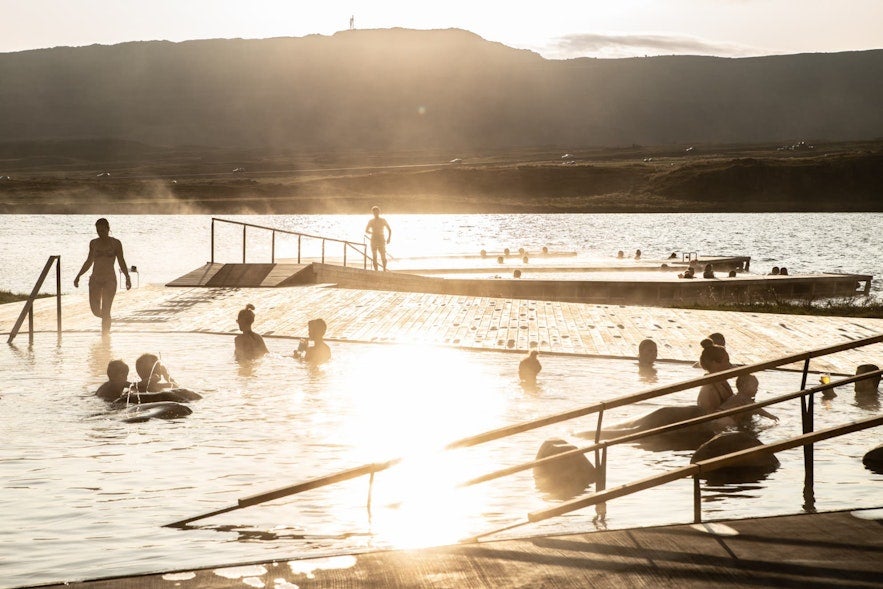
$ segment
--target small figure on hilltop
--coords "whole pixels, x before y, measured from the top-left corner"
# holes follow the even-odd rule
[[[380,208],[373,205],[372,210],[373,218],[369,220],[364,231],[370,236],[371,241],[372,259],[374,271],[378,270],[377,252],[380,251],[383,271],[387,270],[386,244],[390,244],[392,231],[388,222],[380,216]]]
[[[108,381],[102,384],[98,389],[95,394],[103,400],[111,403],[121,398],[129,388],[131,384],[128,380],[129,367],[123,360],[113,360],[108,363],[106,372],[108,377]]]
[[[520,361],[518,371],[520,381],[529,385],[536,384],[537,377],[542,368],[541,364],[537,358],[538,354],[538,350],[532,350],[525,358]]]
[[[237,361],[245,361],[255,359],[264,355],[269,352],[262,337],[251,329],[255,319],[254,306],[249,303],[238,313],[237,322],[242,334],[235,336],[235,357]]]
[[[127,290],[131,289],[131,281],[128,268],[125,261],[121,242],[117,239],[109,236],[110,230],[108,219],[100,218],[94,223],[99,237],[90,241],[88,256],[74,280],[73,285],[78,289],[80,277],[92,266],[92,273],[89,279],[89,297],[91,310],[94,315],[102,319],[102,333],[109,333],[111,324],[111,308],[117,289],[117,274],[114,266],[116,261],[125,277]]]
[[[319,318],[308,321],[308,339],[302,339],[299,344],[298,348],[294,354],[297,357],[314,364],[322,363],[330,359],[331,353],[330,347],[324,342],[324,338],[327,328],[326,322],[323,319]],[[313,346],[309,346],[309,339],[314,342]]]

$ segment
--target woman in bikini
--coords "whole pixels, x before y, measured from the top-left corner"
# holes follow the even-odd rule
[[[733,396],[732,389],[725,379],[717,382],[703,385],[697,398],[697,403],[707,414],[717,411],[723,403]],[[725,347],[716,344],[709,338],[702,340],[701,345],[703,349],[699,360],[700,366],[710,374],[723,371],[732,368],[728,353]]]
[[[108,220],[100,217],[95,224],[98,238],[91,240],[88,257],[74,280],[74,286],[78,289],[80,277],[92,266],[92,273],[89,279],[89,297],[91,309],[94,315],[102,319],[102,333],[110,332],[111,318],[111,307],[117,288],[116,261],[125,276],[127,290],[131,288],[131,281],[126,263],[124,258],[122,245],[119,240],[109,236],[110,229]]]

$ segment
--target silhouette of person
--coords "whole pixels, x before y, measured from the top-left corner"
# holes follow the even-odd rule
[[[537,358],[538,354],[538,350],[533,350],[529,352],[528,356],[521,360],[518,369],[520,381],[527,384],[536,384],[537,375],[541,371],[542,367]]]
[[[95,224],[98,237],[90,241],[88,257],[74,280],[74,286],[78,289],[80,277],[92,266],[92,273],[89,279],[89,297],[91,310],[94,315],[102,319],[102,333],[110,332],[111,320],[111,307],[117,288],[117,276],[114,264],[115,260],[125,276],[127,290],[131,289],[131,281],[126,263],[124,258],[122,245],[120,241],[109,236],[110,229],[108,220],[100,217]]]
[[[318,364],[326,361],[330,359],[331,353],[330,347],[324,342],[324,338],[327,328],[326,322],[323,319],[319,318],[308,321],[308,339],[302,339],[294,355],[308,362]],[[309,346],[309,339],[314,342],[313,346]]]
[[[262,356],[269,352],[261,335],[256,333],[252,330],[252,326],[255,319],[254,311],[255,307],[249,303],[246,307],[239,312],[237,319],[238,326],[243,333],[235,336],[235,357],[237,361],[242,361],[251,360]]]
[[[380,216],[380,208],[375,205],[372,209],[373,218],[366,225],[365,232],[370,235],[371,241],[372,259],[374,271],[378,270],[377,252],[380,252],[383,270],[387,271],[387,262],[385,245],[390,243],[392,231],[390,226],[386,220]],[[384,228],[388,234],[384,234]]]
[[[175,383],[171,378],[167,369],[159,360],[158,356],[148,353],[144,353],[136,361],[136,371],[140,380],[137,384],[137,390],[141,392],[156,392],[174,387]]]
[[[635,253],[634,258],[636,260],[640,260],[641,258],[642,253],[640,249],[637,249]]]
[[[656,382],[657,376],[657,370],[653,365],[657,358],[658,354],[658,348],[656,343],[651,339],[644,339],[639,343],[638,352],[638,372],[642,381],[649,382]]]
[[[881,375],[874,376],[854,382],[855,401],[861,407],[867,409],[878,409],[880,403],[878,395],[878,388],[881,381]],[[855,372],[856,376],[866,373],[878,371],[879,367],[874,364],[862,364],[857,367]]]
[[[123,360],[113,360],[108,363],[106,372],[108,377],[108,381],[102,384],[95,393],[101,399],[108,402],[113,402],[121,398],[129,388],[131,384],[128,380],[129,367]]]
[[[703,274],[703,278],[709,279],[710,278],[714,278],[715,276],[713,266],[712,264],[706,264],[704,268]]]
[[[738,376],[736,382],[737,393],[725,401],[720,406],[719,410],[729,409],[754,403],[759,386],[759,381],[752,373]],[[775,421],[780,419],[763,408],[759,408],[751,412],[747,412],[719,419],[721,426],[731,426],[746,427],[750,425],[752,415],[759,415]]]
[[[718,410],[721,404],[733,396],[732,390],[726,379],[713,383],[703,385],[700,389],[697,399],[697,404],[708,414]],[[700,343],[703,349],[699,361],[701,366],[709,374],[723,371],[732,368],[728,353],[725,347],[715,344],[712,339],[706,338]]]

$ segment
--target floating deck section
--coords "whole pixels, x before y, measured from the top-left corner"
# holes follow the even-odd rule
[[[872,278],[868,275],[836,274],[769,276],[741,272],[732,277],[720,272],[714,278],[679,279],[677,269],[640,266],[617,268],[570,266],[533,266],[477,267],[376,272],[359,268],[313,262],[308,264],[208,264],[171,282],[166,286],[183,287],[277,287],[310,284],[334,284],[340,287],[410,292],[590,303],[674,305],[710,300],[751,301],[769,299],[811,299],[868,295]],[[513,277],[516,269],[521,277]]]

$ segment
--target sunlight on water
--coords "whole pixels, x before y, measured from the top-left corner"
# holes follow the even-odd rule
[[[317,370],[290,358],[293,340],[268,339],[271,354],[247,367],[234,363],[232,337],[201,334],[64,334],[60,345],[54,334],[38,333],[34,346],[10,345],[0,353],[0,367],[7,382],[0,396],[0,431],[13,432],[0,447],[0,520],[5,523],[0,539],[0,588],[69,579],[199,567],[354,550],[415,547],[447,543],[524,520],[527,513],[546,509],[560,502],[537,491],[530,471],[460,490],[457,483],[493,470],[532,460],[543,441],[554,437],[580,444],[574,433],[595,427],[593,415],[470,448],[440,452],[440,448],[456,439],[646,389],[649,385],[633,361],[545,355],[537,389],[523,389],[516,376],[520,354],[495,351],[475,352],[453,348],[332,342],[332,360]],[[133,362],[144,351],[157,352],[180,384],[205,396],[189,405],[194,413],[182,419],[124,423],[93,395],[111,358]],[[592,508],[515,530],[514,534],[555,533],[692,521],[692,483],[688,479],[610,502],[602,521]],[[798,450],[781,453],[781,468],[751,485],[703,482],[703,515],[708,519],[801,512],[804,506],[802,453]],[[861,464],[860,456],[880,441],[873,430],[816,445],[815,509],[824,510],[876,506],[883,475],[869,473]],[[370,497],[368,476],[211,517],[183,530],[162,527],[172,521],[238,504],[238,500],[359,466],[403,456],[403,463],[375,475]],[[652,451],[626,444],[609,450],[608,488],[687,464],[690,451]],[[816,429],[864,418],[880,409],[855,403],[851,390],[838,390],[838,397],[815,407]],[[762,441],[783,439],[801,433],[799,402],[772,407],[780,422],[758,424]],[[695,390],[608,412],[605,424],[631,419],[661,405],[693,403]],[[761,397],[796,390],[800,374],[768,371],[760,375]],[[688,364],[659,363],[654,378],[658,386],[701,375]]]

